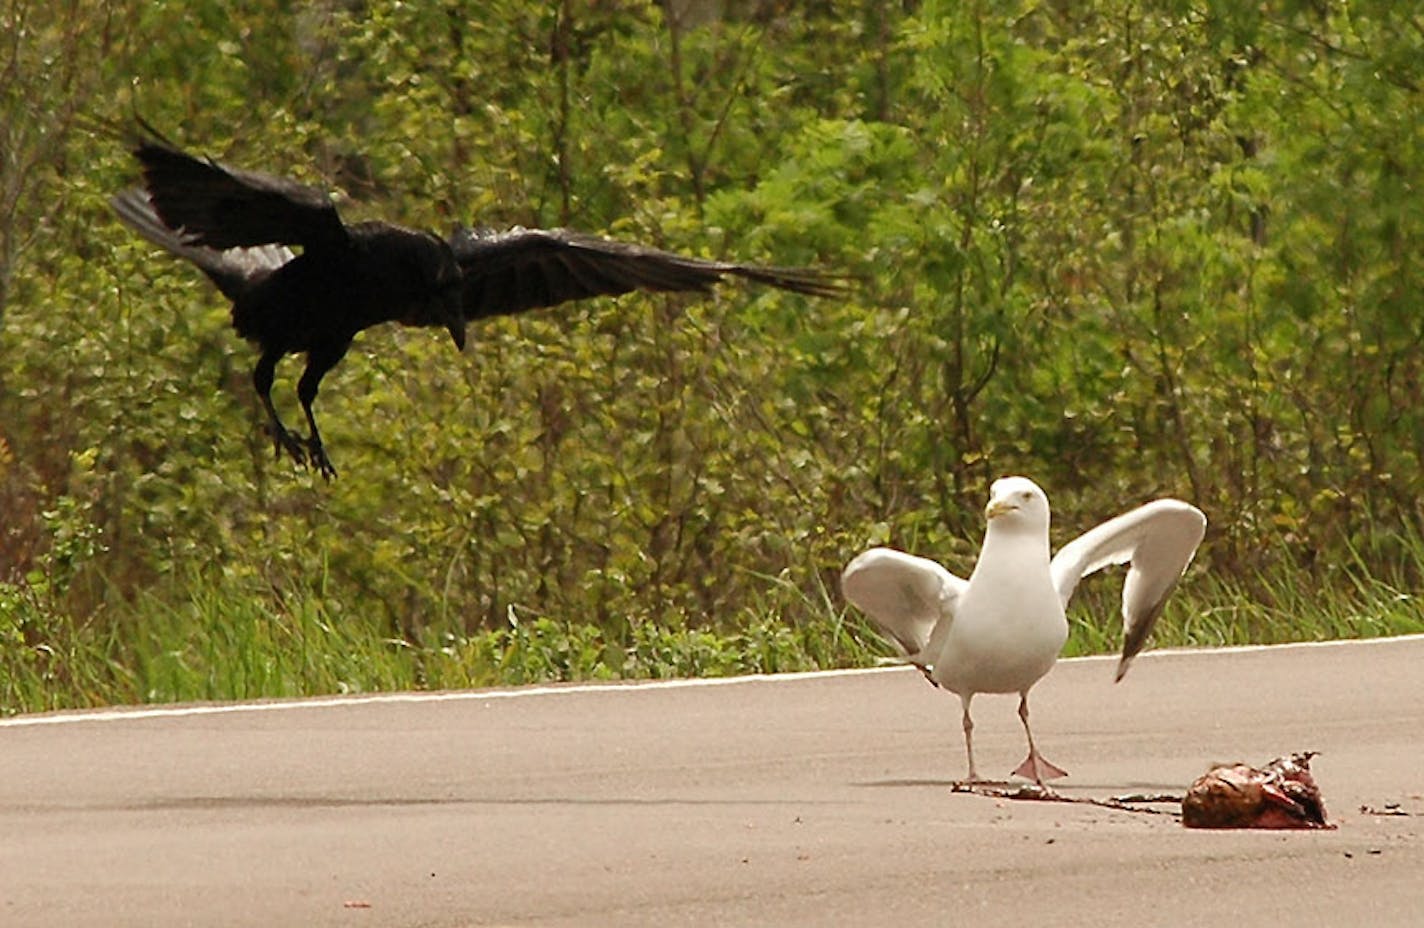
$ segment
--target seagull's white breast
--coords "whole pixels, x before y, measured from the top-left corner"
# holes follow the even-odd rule
[[[1014,536],[987,539],[982,555],[959,602],[938,654],[928,655],[934,681],[957,694],[1023,692],[1051,669],[1067,638],[1068,628],[1064,610],[1049,570],[1045,539]]]

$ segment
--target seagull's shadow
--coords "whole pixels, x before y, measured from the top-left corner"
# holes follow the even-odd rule
[[[338,810],[352,808],[451,807],[605,806],[618,807],[736,807],[785,805],[788,800],[749,798],[632,797],[535,796],[531,797],[420,797],[398,796],[354,797],[326,796],[261,796],[227,795],[158,798],[115,803],[69,804],[64,803],[0,804],[0,811],[33,813],[66,812],[78,809],[103,812],[216,812],[235,810],[285,809],[299,811]],[[836,805],[834,800],[798,800],[798,805]]]

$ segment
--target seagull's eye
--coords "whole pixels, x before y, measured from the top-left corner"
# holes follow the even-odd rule
[[[1026,501],[1030,499],[1032,494],[1028,491],[1022,491],[1019,495],[1022,500]]]

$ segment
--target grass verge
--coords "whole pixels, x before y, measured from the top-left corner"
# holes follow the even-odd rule
[[[681,618],[608,627],[509,609],[504,626],[491,629],[426,628],[415,634],[394,634],[382,621],[333,601],[320,581],[276,594],[272,589],[198,576],[84,619],[66,615],[29,586],[0,583],[0,714],[122,704],[265,698],[397,690],[465,688],[555,681],[720,676],[872,665],[890,653],[863,619],[820,583],[808,594],[786,574],[763,577],[763,597],[722,621],[694,627]],[[1196,573],[1175,594],[1153,637],[1152,648],[1260,644],[1424,633],[1424,598],[1365,572],[1359,562],[1340,582],[1306,588],[1284,577],[1258,577],[1250,589]],[[1071,612],[1072,631],[1065,655],[1113,652],[1121,635],[1116,603],[1121,581],[1090,580]]]

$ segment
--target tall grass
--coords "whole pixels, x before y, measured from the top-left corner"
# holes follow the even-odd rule
[[[844,604],[828,579],[835,571],[815,572],[807,584],[788,573],[758,576],[762,593],[733,616],[712,617],[696,628],[684,621],[597,624],[509,607],[502,627],[467,632],[452,624],[403,634],[327,595],[322,576],[281,589],[215,572],[173,580],[129,603],[105,605],[102,615],[74,619],[29,587],[0,584],[0,711],[6,713],[119,704],[260,698],[395,690],[464,688],[552,681],[718,676],[871,665],[892,654],[862,617]],[[1218,580],[1206,569],[1194,568],[1174,595],[1153,637],[1152,647],[1223,646],[1424,633],[1424,599],[1397,580],[1424,567],[1424,545],[1413,545],[1415,562],[1372,571],[1361,556],[1338,571],[1333,582],[1311,581],[1306,573],[1258,576],[1249,584]],[[1096,577],[1085,582],[1072,610],[1068,656],[1116,650],[1121,634],[1117,608],[1121,580]]]
[[[594,679],[640,679],[784,672],[872,662],[880,649],[876,638],[834,602],[834,594],[818,583],[815,597],[806,597],[787,576],[766,577],[766,595],[729,619],[693,628],[684,621],[599,624],[539,615],[511,606],[502,627],[463,632],[452,617],[446,628],[429,626],[404,635],[327,595],[322,580],[284,584],[280,595],[268,585],[233,579],[216,570],[149,592],[132,603],[106,605],[104,617],[78,620],[23,587],[0,584],[0,711],[7,713],[99,705],[262,698],[410,689],[439,689]]]

